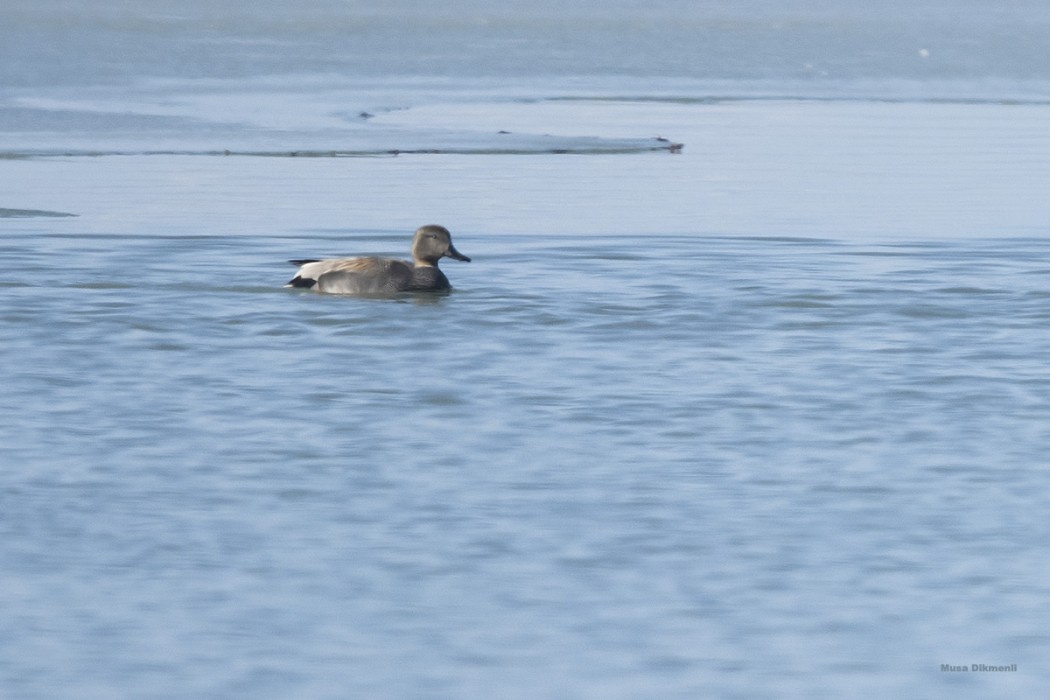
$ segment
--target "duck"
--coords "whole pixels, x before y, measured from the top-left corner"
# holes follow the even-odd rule
[[[371,256],[330,259],[298,259],[288,261],[299,268],[297,273],[284,287],[303,288],[327,294],[380,295],[404,292],[438,292],[451,290],[450,282],[438,266],[439,259],[446,257],[469,263],[471,258],[459,252],[453,245],[450,232],[443,226],[432,224],[419,227],[414,234],[411,247],[412,261]]]

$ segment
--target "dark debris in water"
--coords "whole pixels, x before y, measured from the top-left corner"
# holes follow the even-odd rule
[[[684,144],[680,143],[675,143],[664,137],[658,136],[655,140],[661,143],[667,144],[667,149],[670,153],[675,154],[681,153],[683,148],[684,148]]]

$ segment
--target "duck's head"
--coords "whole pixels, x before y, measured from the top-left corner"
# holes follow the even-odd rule
[[[413,238],[412,251],[413,259],[416,264],[431,265],[436,265],[442,257],[449,257],[461,261],[470,262],[470,258],[458,252],[452,244],[450,232],[444,227],[437,225],[427,225],[417,229]]]

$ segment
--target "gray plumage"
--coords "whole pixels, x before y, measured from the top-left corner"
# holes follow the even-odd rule
[[[299,269],[297,275],[284,286],[307,288],[323,293],[369,295],[380,295],[402,292],[441,291],[450,289],[450,283],[438,266],[438,262],[443,256],[470,263],[470,258],[458,252],[453,245],[449,231],[442,226],[428,225],[416,230],[412,244],[412,262],[381,257],[360,257],[320,260],[291,260]]]

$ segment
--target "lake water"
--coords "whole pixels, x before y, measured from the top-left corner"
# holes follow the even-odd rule
[[[0,248],[3,258],[0,361],[0,695],[12,698],[468,698],[1039,697],[1050,679],[1047,447],[1050,443],[1050,121],[1050,12],[1039,2],[801,3],[574,3],[571,7],[401,2],[370,10],[347,3],[146,2],[131,7],[16,0],[0,11]],[[444,262],[452,294],[366,301],[285,289],[291,258],[366,253],[406,255],[412,229],[429,222],[447,225],[471,263]],[[1015,665],[1009,672],[943,671],[943,666]]]

